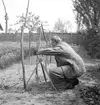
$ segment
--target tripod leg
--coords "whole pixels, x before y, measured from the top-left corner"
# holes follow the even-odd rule
[[[36,75],[36,80],[38,83],[39,78],[38,73],[38,64],[40,63],[36,63],[36,73],[35,71]],[[37,58],[38,60],[38,57]]]
[[[43,62],[40,62],[42,69],[44,78],[47,83],[46,75],[44,69],[45,69],[42,63]]]
[[[26,84],[27,86],[31,78],[35,72],[37,68],[37,64],[36,67],[34,69],[27,82]]]
[[[39,77],[38,74],[38,67],[36,67],[36,80],[37,82]]]
[[[28,85],[29,82],[32,76],[35,72],[36,70],[36,66],[28,80],[26,85]]]
[[[51,83],[52,87],[57,91],[57,89],[53,83],[48,73],[47,69],[45,69],[45,71],[47,74]],[[44,66],[42,62],[41,62],[43,66]]]
[[[52,63],[52,57],[50,55],[50,63]]]

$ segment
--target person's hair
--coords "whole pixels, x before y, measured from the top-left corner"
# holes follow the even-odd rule
[[[51,40],[56,42],[57,43],[61,42],[63,40],[58,36],[55,36],[51,37]]]

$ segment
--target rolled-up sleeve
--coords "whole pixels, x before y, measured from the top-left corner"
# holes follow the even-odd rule
[[[39,49],[37,53],[37,55],[51,55],[51,56],[60,54],[64,51],[59,47],[56,47],[52,48],[47,48]]]

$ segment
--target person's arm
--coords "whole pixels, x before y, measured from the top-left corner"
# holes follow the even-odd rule
[[[39,49],[37,53],[37,55],[53,55],[51,56],[55,55],[62,54],[60,53],[64,51],[59,47],[55,47],[53,48],[47,48]]]

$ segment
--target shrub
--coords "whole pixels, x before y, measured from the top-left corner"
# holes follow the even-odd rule
[[[99,35],[95,30],[91,29],[88,31],[87,32],[84,37],[82,44],[87,51],[88,54],[93,58],[99,58],[100,60],[100,36]]]
[[[0,69],[4,69],[13,64],[13,63],[17,63],[17,62],[21,61],[21,51],[20,46],[17,45],[16,47],[15,44],[12,43],[12,45],[8,46],[9,45],[1,46],[0,51]],[[24,58],[28,57],[29,55],[29,47],[26,45],[24,45]],[[34,55],[34,47],[35,45],[34,44],[31,46],[30,53],[31,56]]]

